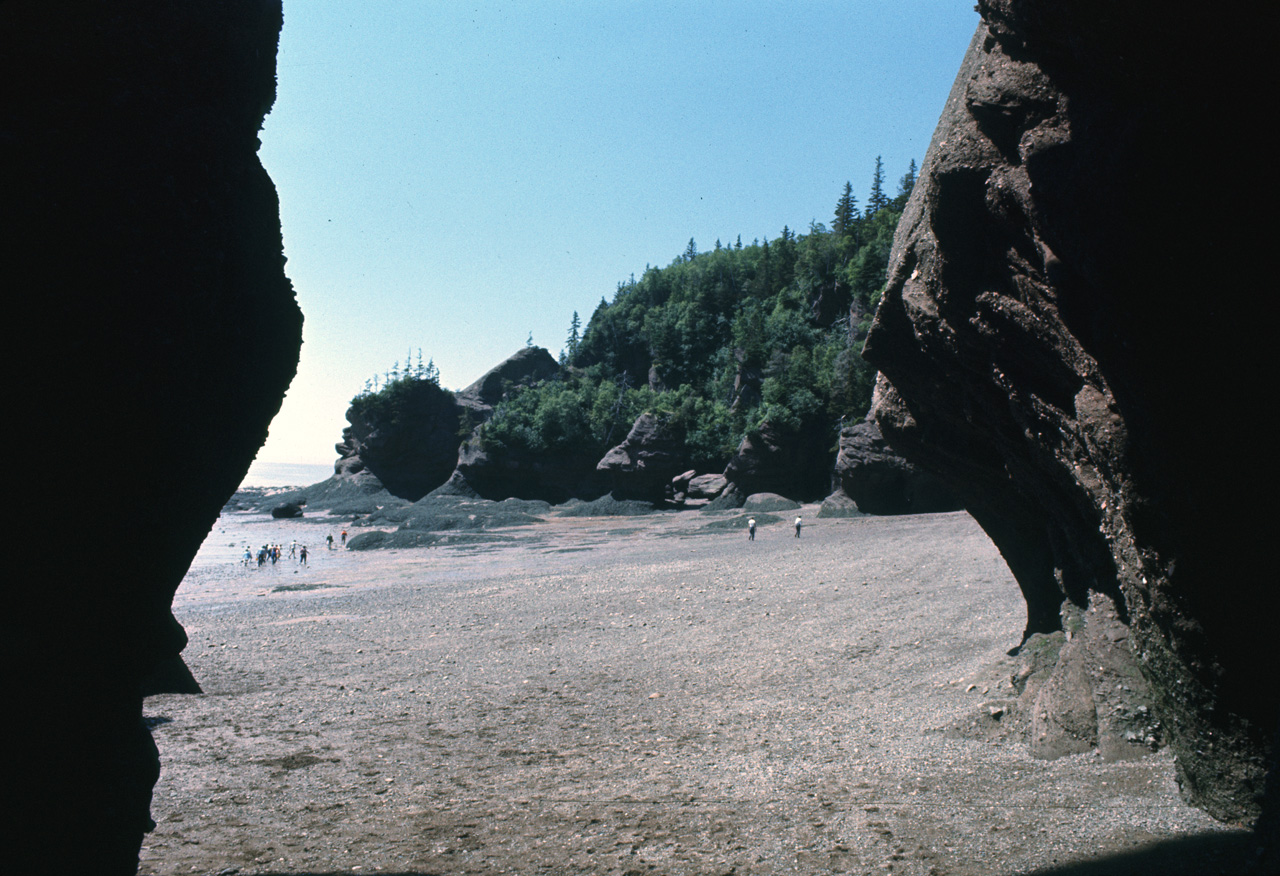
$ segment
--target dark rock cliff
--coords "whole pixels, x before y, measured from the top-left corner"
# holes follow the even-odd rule
[[[335,465],[335,474],[357,474],[364,470],[371,473],[391,494],[414,502],[446,481],[455,467],[462,438],[459,434],[461,410],[452,393],[427,380],[406,383],[395,410],[382,406],[353,404],[345,414],[350,424],[343,432],[343,441],[336,448],[342,455]]]
[[[472,427],[470,437],[463,441],[458,451],[456,468],[439,490],[444,495],[477,496],[493,500],[513,498],[561,503],[573,497],[594,499],[605,491],[603,477],[595,473],[595,459],[530,454],[518,451],[491,449],[480,439],[480,426],[492,417],[496,406],[516,388],[536,385],[559,374],[559,365],[546,349],[530,345],[516,352],[468,387],[456,393],[465,423]]]
[[[822,498],[830,492],[834,458],[833,437],[821,423],[807,422],[796,431],[787,431],[766,421],[760,428],[746,435],[723,474],[739,493],[745,496],[754,493],[769,492],[807,501]]]
[[[835,468],[835,476],[841,492],[855,502],[858,511],[868,514],[887,515],[955,511],[961,507],[956,498],[934,477],[909,463],[890,448],[873,421],[864,421],[841,429]]]
[[[198,547],[262,443],[297,364],[302,318],[285,274],[276,192],[257,158],[259,125],[274,100],[274,63],[281,16],[280,0],[239,0],[214,4],[10,0],[0,5],[0,205],[4,215],[0,275],[10,313],[9,410],[20,413],[21,464],[10,467],[8,486],[25,510],[11,525],[2,645],[6,679],[6,768],[1,790],[6,873],[133,873],[160,761],[142,718],[142,695],[159,666],[172,665],[186,638],[170,611],[171,598]],[[65,518],[67,498],[86,511],[82,523]],[[48,525],[57,518],[67,522],[63,535],[51,540]]]
[[[471,385],[457,393],[457,401],[466,408],[478,411],[486,418],[494,407],[507,396],[513,387],[529,386],[554,377],[559,371],[559,365],[553,356],[544,348],[536,346],[527,346],[517,351],[490,370]]]
[[[1101,600],[1113,601],[1127,635],[1112,636],[1149,681],[1186,798],[1222,820],[1274,824],[1264,788],[1277,728],[1276,652],[1266,605],[1275,575],[1266,570],[1257,509],[1242,502],[1267,466],[1258,412],[1257,379],[1264,374],[1262,325],[1249,304],[1265,281],[1263,223],[1245,219],[1258,195],[1248,161],[1262,153],[1257,115],[1242,108],[1237,97],[1264,81],[1261,36],[1234,16],[1164,15],[1138,5],[990,0],[979,4],[983,19],[957,79],[896,237],[888,287],[863,353],[882,373],[873,414],[894,449],[946,481],[1001,549],[1028,600],[1028,634],[1050,632]],[[1088,649],[1062,649],[1059,678],[1072,674],[1071,657]]]
[[[645,413],[638,417],[623,442],[610,450],[596,466],[597,471],[608,474],[612,481],[612,494],[619,499],[635,499],[656,502],[664,501],[671,489],[673,479],[688,468],[688,455],[684,448],[683,437],[653,414]]]

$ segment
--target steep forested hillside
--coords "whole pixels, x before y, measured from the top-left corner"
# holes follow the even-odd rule
[[[744,245],[739,239],[699,253],[695,240],[665,268],[649,267],[644,274],[619,285],[611,301],[602,299],[583,331],[574,313],[558,379],[511,394],[479,432],[487,449],[538,456],[567,454],[597,459],[621,440],[640,412],[654,412],[683,437],[693,466],[702,471],[721,471],[744,437],[767,421],[783,433],[816,428],[830,431],[833,450],[841,418],[861,418],[869,405],[875,372],[858,355],[882,286],[893,232],[915,177],[915,162],[892,200],[886,194],[879,161],[864,211],[859,209],[848,183],[837,203],[831,228],[816,222],[802,235],[785,228],[778,238]]]

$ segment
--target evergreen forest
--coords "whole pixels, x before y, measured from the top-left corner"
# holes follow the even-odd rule
[[[652,412],[684,443],[691,466],[701,472],[721,472],[746,436],[767,423],[780,433],[819,429],[830,433],[833,454],[841,422],[861,420],[869,406],[876,372],[860,358],[861,347],[885,283],[887,262],[895,228],[916,177],[914,160],[893,198],[886,193],[882,162],[877,160],[869,196],[861,208],[848,182],[837,200],[831,225],[815,222],[802,234],[785,227],[777,238],[743,245],[741,239],[700,252],[694,239],[667,267],[648,267],[641,276],[619,284],[611,300],[602,299],[585,324],[573,313],[557,378],[511,391],[477,435],[488,452],[524,457],[598,459],[622,440],[640,413]],[[424,379],[423,368],[406,369],[379,389],[367,387],[352,403],[359,407],[381,407],[403,394],[398,385]]]

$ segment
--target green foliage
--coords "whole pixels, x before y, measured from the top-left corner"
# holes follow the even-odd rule
[[[598,458],[621,441],[640,412],[654,413],[682,438],[696,468],[703,471],[721,470],[746,434],[768,421],[782,430],[833,426],[842,418],[860,418],[869,406],[875,373],[858,355],[883,285],[894,229],[915,177],[914,161],[896,199],[885,196],[883,164],[878,158],[865,213],[860,214],[849,183],[837,202],[832,230],[816,222],[801,236],[785,227],[776,239],[744,245],[739,235],[734,244],[699,253],[694,240],[666,268],[648,266],[641,276],[619,284],[611,301],[602,298],[583,330],[575,312],[561,363],[561,378],[516,392],[499,406],[480,434],[487,448],[537,454],[573,453]]]
[[[363,390],[352,399],[350,406],[352,413],[365,421],[391,425],[400,422],[403,413],[412,406],[423,392],[439,391],[439,371],[432,359],[423,365],[421,349],[418,349],[416,364],[412,363],[412,355],[406,356],[403,369],[398,361],[380,377],[376,374],[366,382]]]
[[[870,217],[889,205],[889,200],[883,189],[884,181],[883,163],[880,156],[877,156],[871,191],[868,198],[865,216]]]

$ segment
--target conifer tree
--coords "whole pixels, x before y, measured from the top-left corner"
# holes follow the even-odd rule
[[[884,192],[884,177],[883,166],[881,157],[877,156],[871,191],[868,200],[865,216],[869,218],[881,209],[888,205],[889,201]]]
[[[846,236],[852,234],[856,222],[859,217],[856,199],[852,192],[851,182],[846,181],[843,192],[836,206],[833,224],[833,230],[837,235]]]
[[[575,309],[572,316],[571,324],[566,344],[566,362],[571,364],[576,357],[580,345],[581,335],[580,337],[581,321],[578,313]]]
[[[908,172],[901,179],[899,185],[899,191],[896,199],[900,205],[905,205],[906,200],[908,199],[915,185],[917,173],[917,167],[913,158],[909,164]]]

